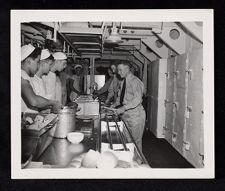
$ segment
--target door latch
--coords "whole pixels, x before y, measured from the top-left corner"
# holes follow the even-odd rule
[[[190,142],[186,141],[183,142],[185,150],[188,151],[190,150]]]
[[[179,79],[179,76],[180,72],[179,71],[175,71],[173,72],[177,79]]]
[[[187,69],[189,70],[184,71],[188,73],[190,81],[191,80],[193,79],[193,70],[191,69]]]
[[[176,142],[177,138],[177,134],[178,133],[174,132],[172,134],[172,141],[175,142]]]
[[[170,73],[168,72],[165,73],[167,79],[171,78],[170,77]]]
[[[204,154],[199,153],[200,159],[199,157],[200,164],[201,162],[204,167]]]
[[[173,102],[173,105],[176,109],[177,112],[179,109],[179,103],[177,102]]]
[[[187,106],[186,109],[185,117],[188,118],[190,117],[190,112],[192,112],[192,106]]]
[[[168,103],[173,103],[167,99],[166,100],[165,98],[164,103],[165,108]]]
[[[163,126],[163,135],[165,135],[167,130],[168,130],[168,128],[165,124],[165,126]]]

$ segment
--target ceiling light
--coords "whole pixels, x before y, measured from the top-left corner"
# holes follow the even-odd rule
[[[104,42],[107,43],[114,43],[112,44],[122,43],[123,42],[120,36],[117,31],[118,31],[118,30],[113,22],[113,28],[112,26],[111,35],[110,33],[109,37],[106,38]]]

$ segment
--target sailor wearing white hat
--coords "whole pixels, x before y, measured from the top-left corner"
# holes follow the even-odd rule
[[[22,61],[28,57],[35,49],[35,47],[34,47],[30,44],[26,45],[25,45],[21,47],[21,61]]]
[[[79,68],[82,69],[82,65],[78,64],[74,66],[75,71],[78,67]]]
[[[43,75],[47,75],[49,73],[51,65],[52,65],[54,59],[52,55],[50,53],[48,49],[43,49],[41,52],[40,62],[38,71],[37,72],[34,77],[31,78],[31,84],[33,88],[33,89],[36,94],[41,96],[47,98],[46,93],[44,82],[43,83],[42,77]]]
[[[29,76],[35,76],[33,75],[37,72],[40,58],[40,49],[33,47],[30,43],[29,45],[25,45],[21,47],[21,58],[22,76],[25,78],[29,79],[28,75]]]
[[[74,66],[74,75],[70,78],[68,82],[69,84],[70,94],[69,96],[71,101],[73,101],[81,94],[82,90],[83,82],[82,69],[82,65],[78,64]]]
[[[54,60],[53,64],[51,66],[50,71],[47,76],[43,76],[43,79],[45,84],[47,96],[50,99],[57,100],[61,102],[62,93],[61,89],[61,84],[59,78],[57,78],[56,73],[56,72],[60,72],[64,70],[67,64],[67,57],[65,53],[61,52],[57,52],[53,54]]]
[[[53,107],[53,110],[57,110],[57,109],[61,108],[61,104],[58,102],[51,100],[49,100],[35,94],[31,85],[31,79],[37,71],[38,70],[40,57],[41,52],[39,48],[35,48],[31,44],[27,45],[24,45],[21,49],[21,84],[22,106],[22,112],[27,112],[31,109],[39,110],[40,109]]]

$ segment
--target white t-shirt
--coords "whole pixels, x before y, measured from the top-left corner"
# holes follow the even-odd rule
[[[50,71],[48,74],[49,75],[46,75],[42,76],[42,78],[44,82],[46,93],[46,97],[47,99],[56,100],[56,74]]]
[[[31,83],[30,81],[32,88],[33,86],[33,92],[34,90],[35,94],[43,97],[46,98],[46,92],[44,83],[42,78],[41,78],[36,75],[35,76],[31,78]]]
[[[60,101],[58,102],[62,103],[62,85],[61,81],[59,77],[56,77],[56,95],[55,100]]]

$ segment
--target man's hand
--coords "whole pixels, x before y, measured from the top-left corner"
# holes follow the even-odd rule
[[[41,110],[40,113],[43,114],[47,114],[51,113],[51,109],[44,109],[46,110]]]
[[[96,99],[98,97],[98,93],[97,90],[94,90],[93,93],[93,99]]]
[[[115,110],[118,115],[121,114],[123,114],[125,111],[125,107],[123,107],[125,106],[121,107]]]
[[[96,99],[98,97],[97,94],[93,94],[93,99]]]

